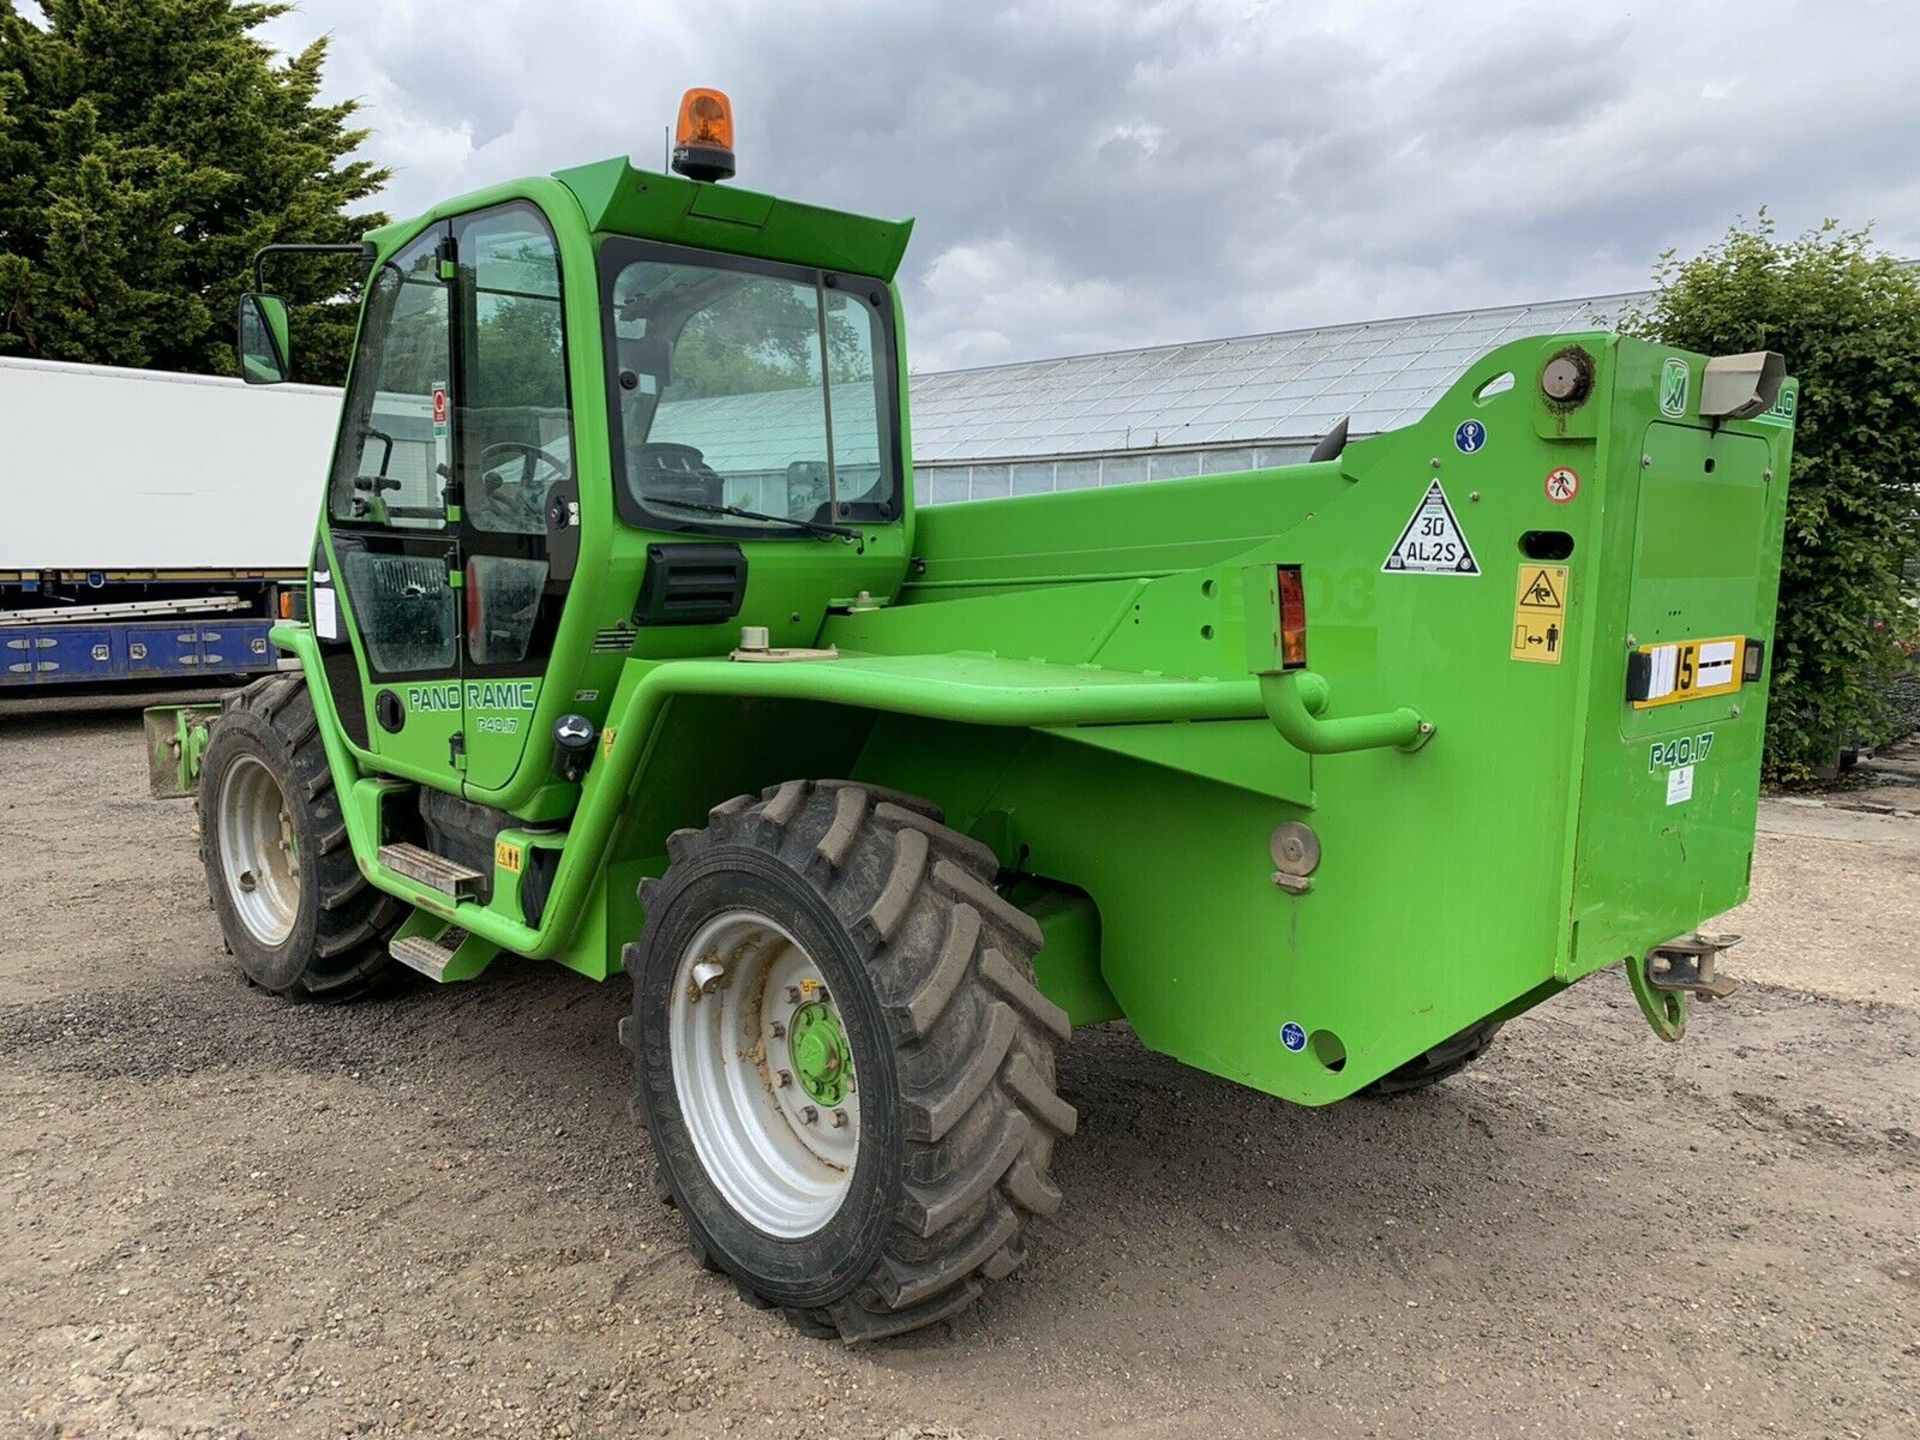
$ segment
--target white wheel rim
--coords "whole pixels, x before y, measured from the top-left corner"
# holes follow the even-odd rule
[[[255,940],[269,948],[280,946],[292,932],[300,896],[301,868],[293,822],[277,779],[260,759],[243,753],[234,759],[221,778],[217,808],[218,848],[228,894],[234,910]]]
[[[803,1068],[795,1052],[796,1035],[816,1060],[822,1051],[823,1013],[830,1014],[832,1037],[846,1037],[841,1012],[816,965],[790,931],[757,912],[737,908],[707,920],[684,950],[676,968],[669,1020],[669,1043],[673,1080],[682,1116],[706,1174],[735,1212],[757,1229],[789,1240],[814,1234],[829,1222],[846,1197],[857,1160],[860,1130],[859,1099],[849,1051],[841,1064]]]

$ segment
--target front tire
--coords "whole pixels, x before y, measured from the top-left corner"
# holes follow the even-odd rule
[[[304,677],[276,674],[254,682],[228,699],[208,741],[197,788],[202,854],[211,900],[229,949],[253,984],[289,997],[340,999],[356,994],[391,966],[386,944],[402,915],[398,902],[371,887],[356,865]]]
[[[625,958],[636,989],[631,1033],[638,1097],[669,1197],[678,1205],[698,1256],[730,1274],[750,1302],[783,1310],[801,1328],[854,1341],[900,1333],[952,1316],[1021,1262],[1026,1222],[1061,1204],[1049,1172],[1054,1142],[1074,1130],[1075,1110],[1056,1094],[1054,1052],[1071,1031],[1066,1015],[1035,988],[1031,960],[1042,940],[1037,924],[991,888],[998,867],[988,848],[942,825],[938,809],[906,796],[845,782],[793,782],[716,807],[707,829],[674,834],[667,874],[640,887],[646,927]]]

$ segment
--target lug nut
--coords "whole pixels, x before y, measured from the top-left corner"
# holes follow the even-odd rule
[[[701,994],[710,994],[718,987],[726,972],[724,966],[715,961],[707,960],[696,963],[693,968],[692,979],[695,986]]]
[[[777,1086],[781,1088],[786,1088],[791,1086],[792,1082],[792,1077],[790,1072],[786,1070],[780,1070],[777,1075]]]
[[[843,1109],[835,1109],[832,1114],[832,1124],[834,1128],[845,1128],[848,1122],[847,1112]]]
[[[801,1106],[800,1112],[802,1120],[808,1124],[814,1124],[818,1118],[818,1112],[816,1107],[812,1105]]]
[[[774,1039],[784,1038],[787,1032],[785,1023],[777,1020],[771,1023],[771,1033]]]
[[[788,1003],[797,1006],[802,1002],[802,994],[799,987],[789,985],[786,989],[786,996]]]

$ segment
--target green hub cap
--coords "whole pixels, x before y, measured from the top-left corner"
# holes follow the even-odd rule
[[[851,1088],[853,1072],[852,1054],[837,1016],[826,1002],[810,1001],[795,1011],[789,1024],[789,1049],[794,1071],[802,1088],[811,1099],[823,1105],[838,1106]]]

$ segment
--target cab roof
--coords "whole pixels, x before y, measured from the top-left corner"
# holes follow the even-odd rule
[[[892,280],[905,251],[913,221],[886,221],[780,199],[727,185],[709,184],[638,169],[623,156],[556,172],[555,178],[578,198],[591,231],[630,235],[704,249],[751,256]]]

